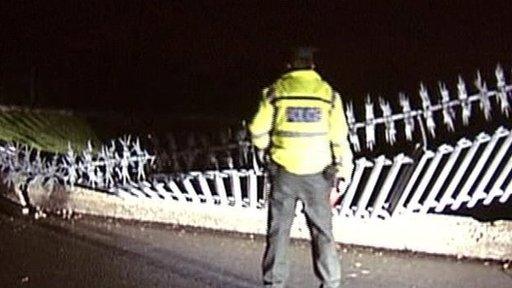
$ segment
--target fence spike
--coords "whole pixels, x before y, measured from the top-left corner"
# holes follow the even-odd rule
[[[390,103],[382,98],[383,97],[379,97],[379,103],[383,114],[386,131],[385,133],[386,141],[392,145],[396,142],[396,130],[394,122],[392,118],[391,119],[392,113]]]
[[[454,124],[453,119],[455,116],[455,114],[453,110],[449,105],[450,99],[448,90],[445,83],[439,82],[438,84],[441,96],[441,104],[443,108],[443,121],[449,131],[452,132],[456,129],[454,129]]]
[[[458,92],[458,97],[460,101],[461,104],[462,114],[463,125],[466,126],[469,124],[469,119],[471,115],[471,107],[469,101],[465,83],[460,75],[458,77],[458,82],[457,86]]]
[[[500,163],[502,163],[504,158],[512,143],[512,134],[506,129],[500,126],[495,132],[493,136],[494,138],[498,133],[497,138],[505,138],[501,143],[497,143],[493,150],[497,150],[496,154],[490,156],[488,163],[489,163],[478,184],[475,189],[471,199],[468,203],[468,207],[471,208],[475,206],[477,202],[483,199],[490,202],[493,198],[489,199],[492,190],[487,190],[486,188],[498,170]]]
[[[102,152],[104,156],[104,168],[105,172],[104,174],[105,180],[105,184],[108,188],[112,187],[115,183],[114,178],[114,165],[112,157],[109,152],[108,146],[104,145],[103,148]]]
[[[369,177],[364,186],[363,191],[360,197],[357,202],[356,211],[354,215],[355,217],[368,218],[370,215],[367,207],[373,191],[381,175],[384,165],[389,165],[390,161],[383,155],[381,155],[375,158],[373,167],[370,172]]]
[[[371,150],[373,150],[373,148],[376,142],[375,135],[375,120],[373,108],[373,104],[370,98],[370,95],[367,95],[365,104],[366,120],[365,131],[366,129],[366,140],[367,148]]]
[[[360,152],[361,148],[360,147],[359,139],[357,135],[357,131],[354,124],[356,122],[353,109],[353,104],[351,100],[347,105],[346,111],[347,121],[349,128],[349,139],[352,144],[354,148],[355,152]]]
[[[399,95],[399,100],[404,116],[404,122],[406,139],[409,141],[413,140],[412,139],[412,134],[414,130],[414,120],[412,115],[411,112],[410,100],[409,99],[404,93],[400,92]]]
[[[491,106],[490,101],[488,97],[488,93],[487,84],[483,80],[480,71],[477,71],[477,78],[475,81],[475,85],[479,91],[480,108],[484,113],[485,118],[488,122],[491,118]]]
[[[436,126],[434,121],[433,114],[431,107],[431,102],[429,97],[428,92],[424,84],[422,82],[420,85],[420,95],[422,102],[423,111],[423,115],[426,121],[426,124],[427,128],[432,136],[432,137],[436,137],[435,130]]]
[[[505,117],[509,117],[510,111],[510,106],[507,95],[506,86],[506,82],[503,69],[502,68],[500,64],[498,64],[495,73],[497,80],[497,96],[498,104],[499,102],[501,108],[501,112],[507,116]]]

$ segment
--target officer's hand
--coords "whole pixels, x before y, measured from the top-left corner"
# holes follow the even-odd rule
[[[329,200],[330,204],[331,207],[335,207],[340,201],[342,197],[346,191],[348,187],[348,182],[342,179],[337,179],[335,180],[336,184],[332,187],[330,194]]]
[[[335,187],[332,187],[330,192],[329,201],[330,207],[334,208],[341,196],[338,191]]]
[[[276,175],[277,171],[278,171],[279,167],[270,157],[271,156],[267,154],[265,150],[257,149],[257,154],[258,160],[264,168],[266,170],[267,170],[270,175]]]

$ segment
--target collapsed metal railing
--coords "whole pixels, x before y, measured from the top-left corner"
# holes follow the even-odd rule
[[[479,74],[475,82],[479,93],[468,96],[464,82],[459,77],[458,99],[450,100],[448,90],[444,84],[440,84],[441,103],[432,105],[425,86],[421,84],[420,95],[423,103],[421,109],[412,109],[406,97],[401,94],[402,113],[393,114],[388,102],[380,100],[383,117],[374,117],[372,101],[366,100],[366,122],[356,122],[352,105],[348,103],[347,110],[351,142],[355,151],[361,151],[359,130],[364,130],[367,149],[372,150],[377,140],[376,134],[383,126],[387,142],[393,145],[397,140],[396,122],[403,121],[405,140],[414,141],[415,122],[423,132],[421,144],[411,153],[402,152],[393,157],[382,155],[375,157],[357,157],[353,177],[341,202],[335,209],[336,213],[346,217],[386,219],[395,215],[407,213],[452,213],[462,209],[471,209],[478,205],[491,205],[496,202],[507,203],[512,193],[512,132],[503,126],[490,133],[481,133],[471,140],[469,136],[460,140],[454,145],[443,144],[433,148],[426,144],[428,135],[436,137],[436,114],[440,113],[448,131],[454,130],[454,109],[459,107],[463,125],[468,125],[472,112],[472,103],[478,102],[486,120],[491,121],[492,99],[496,99],[502,114],[509,117],[509,99],[512,86],[506,86],[503,70],[498,66],[496,74],[498,80],[496,90],[489,91]],[[241,153],[245,162],[250,164],[247,168],[221,169],[152,175],[146,180],[145,170],[154,157],[140,147],[140,142],[125,137],[95,152],[90,144],[87,149],[79,154],[70,149],[67,154],[41,157],[39,152],[32,152],[30,148],[12,144],[0,145],[0,167],[6,176],[5,181],[12,184],[34,182],[38,179],[47,179],[40,183],[58,182],[67,186],[80,185],[107,192],[122,198],[139,198],[180,203],[261,209],[265,206],[265,199],[268,188],[268,178],[256,162],[253,148],[240,140]]]
[[[16,186],[18,192],[23,193],[18,195],[20,202],[23,206],[29,205],[28,195],[23,195],[24,190],[31,186],[38,186],[51,190],[55,183],[71,187],[78,185],[108,191],[115,187],[125,185],[134,181],[143,181],[146,177],[147,166],[155,159],[147,151],[142,149],[139,140],[132,141],[130,135],[122,138],[110,141],[110,145],[103,145],[99,151],[94,150],[91,143],[87,143],[88,148],[77,154],[69,144],[67,153],[62,155],[46,153],[18,143],[5,143],[0,146],[0,171],[3,176],[3,182],[8,186]]]
[[[159,172],[170,173],[177,173],[185,171],[204,170],[241,169],[250,167],[248,155],[250,144],[247,140],[247,133],[244,120],[240,124],[234,125],[219,127],[215,129],[184,129],[177,131],[168,131],[161,135],[154,135],[148,139],[148,146],[157,157],[155,164],[155,170]]]
[[[478,204],[489,205],[497,200],[504,204],[510,199],[512,192],[512,156],[512,133],[504,128],[499,128],[491,135],[483,133],[477,136],[473,141],[462,139],[455,146],[443,145],[434,151],[419,149],[409,156],[400,153],[392,159],[380,156],[372,160],[363,157],[356,160],[353,178],[342,201],[336,208],[337,213],[347,217],[386,219],[394,215],[406,213],[442,213],[448,210],[456,211],[462,207],[471,208]],[[142,193],[133,193],[136,186],[127,191],[119,188],[118,193],[128,196],[135,195],[157,199],[166,199],[175,201],[254,208],[258,209],[264,207],[265,185],[264,175],[254,170],[226,170],[222,171],[191,172],[173,176],[161,175],[153,177],[152,183],[146,182]]]
[[[489,205],[499,198],[499,202],[506,203],[510,197],[512,187],[511,178],[511,163],[504,160],[510,158],[510,131],[503,127],[498,128],[492,135],[481,133],[473,141],[463,138],[454,145],[442,144],[433,149],[427,145],[428,137],[436,138],[436,114],[441,114],[443,123],[449,132],[455,129],[455,109],[460,109],[463,125],[467,127],[473,114],[472,107],[477,101],[485,120],[490,121],[494,98],[499,105],[501,113],[508,118],[510,113],[509,96],[512,86],[506,85],[503,69],[499,65],[495,72],[497,83],[496,90],[490,91],[478,72],[475,82],[478,93],[469,96],[464,82],[460,76],[457,87],[458,99],[451,100],[446,85],[439,82],[439,90],[442,100],[437,104],[432,104],[427,89],[424,85],[420,85],[421,109],[412,109],[408,98],[401,92],[400,101],[403,113],[393,114],[389,102],[379,99],[383,117],[375,117],[372,101],[368,97],[365,105],[366,115],[366,122],[356,122],[352,103],[347,104],[347,115],[350,131],[350,140],[356,152],[361,152],[360,137],[358,130],[364,130],[367,150],[372,150],[376,144],[376,131],[383,126],[386,140],[391,146],[397,142],[397,122],[403,121],[405,139],[411,141],[415,140],[413,136],[415,125],[419,125],[422,137],[419,147],[410,155],[401,152],[390,160],[383,155],[370,159],[363,157],[357,159],[352,181],[337,211],[346,217],[377,218],[387,218],[397,214],[408,213],[440,213],[474,208],[477,204]],[[173,199],[193,202],[259,208],[264,204],[265,185],[267,181],[257,169],[228,169],[221,171],[192,172],[171,176],[154,177],[154,184],[159,186],[158,198],[169,188]],[[150,195],[150,184],[145,191]],[[247,150],[246,154],[253,152]]]

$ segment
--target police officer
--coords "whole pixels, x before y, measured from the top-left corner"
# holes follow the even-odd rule
[[[263,262],[263,280],[265,287],[284,287],[288,273],[288,263],[287,252],[290,230],[295,213],[296,203],[299,199],[303,203],[304,211],[311,236],[315,273],[321,282],[321,287],[326,288],[340,287],[341,274],[339,261],[332,232],[332,209],[329,203],[329,196],[336,181],[348,181],[352,173],[352,155],[347,138],[348,130],[340,96],[321,77],[314,69],[313,53],[315,49],[308,47],[295,49],[288,64],[289,71],[283,75],[272,85],[263,90],[263,96],[256,114],[249,127],[253,144],[261,151],[266,151],[270,158],[270,171],[272,175],[272,190],[269,196],[269,205],[267,241]]]

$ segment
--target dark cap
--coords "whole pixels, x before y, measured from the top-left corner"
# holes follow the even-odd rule
[[[293,49],[291,54],[290,61],[290,65],[294,68],[300,69],[301,68],[312,68],[314,65],[314,54],[317,50],[316,48],[309,46],[301,46],[303,47],[298,47]]]

